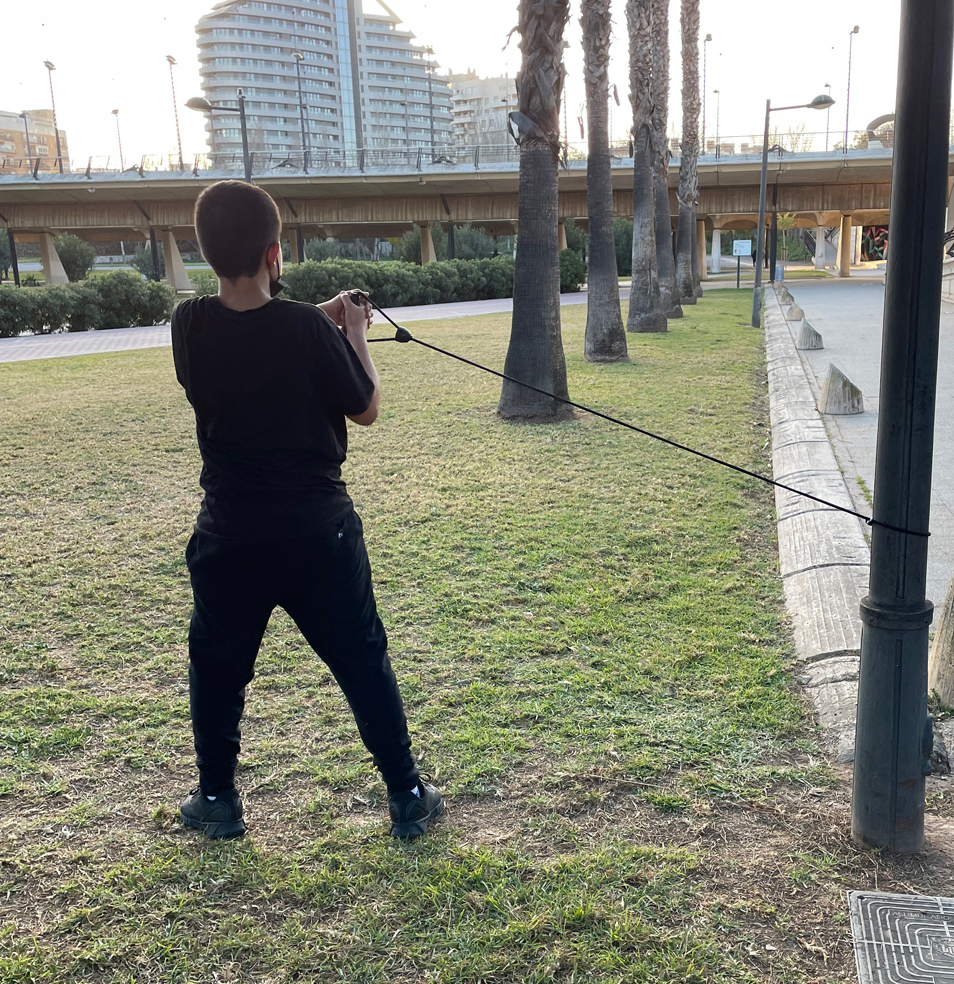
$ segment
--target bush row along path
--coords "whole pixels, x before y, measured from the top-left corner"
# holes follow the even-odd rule
[[[0,362],[8,362],[140,349],[172,345],[168,325],[159,326],[102,331],[18,337],[10,339],[0,339]],[[510,312],[512,308],[512,298],[401,307],[387,309],[390,316],[399,323],[428,320],[438,320],[488,314]],[[585,291],[561,294],[561,305],[585,304],[588,296]],[[371,335],[375,337],[393,332],[381,316],[377,314]],[[621,299],[628,299],[630,288],[623,288],[620,293]]]

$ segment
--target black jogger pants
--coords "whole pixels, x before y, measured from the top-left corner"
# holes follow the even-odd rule
[[[195,532],[185,553],[195,602],[189,633],[191,715],[202,791],[211,796],[232,787],[240,746],[240,723],[245,701],[245,688],[254,676],[254,664],[272,611],[279,606],[291,616],[312,648],[329,667],[351,706],[360,735],[391,792],[412,789],[418,780],[400,692],[387,655],[387,637],[376,607],[360,518],[352,511],[340,522],[313,536],[266,541],[238,541]]]

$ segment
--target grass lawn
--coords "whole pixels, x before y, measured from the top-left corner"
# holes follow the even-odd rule
[[[353,429],[347,477],[364,521],[377,587],[419,757],[448,795],[450,811],[425,840],[404,846],[389,839],[383,791],[332,678],[280,613],[272,621],[249,695],[240,776],[251,832],[241,841],[210,843],[176,823],[177,803],[194,779],[188,715],[186,633],[190,602],[183,552],[200,496],[193,422],[165,349],[0,365],[0,981],[7,982],[521,982],[823,982],[854,979],[844,891],[853,887],[939,892],[951,879],[922,859],[894,860],[856,851],[848,840],[845,782],[827,766],[796,684],[777,568],[772,498],[768,488],[592,418],[550,427],[513,426],[496,419],[497,380],[411,344],[373,349],[385,386],[386,411],[373,429]],[[572,397],[750,467],[770,470],[762,341],[748,323],[751,294],[710,293],[666,334],[628,336],[633,363],[596,367],[581,360],[585,307],[562,309]],[[510,315],[420,323],[421,338],[502,367]]]

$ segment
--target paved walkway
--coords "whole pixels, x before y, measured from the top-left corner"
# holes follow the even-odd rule
[[[148,327],[21,337],[0,340],[0,362],[8,362],[122,351],[171,345],[169,325]],[[476,315],[508,312],[512,310],[512,298],[388,308],[389,315],[401,325],[420,321],[458,318]],[[577,305],[586,303],[588,294],[584,292],[561,294],[561,305]],[[373,334],[378,334],[378,328],[388,329],[387,322],[377,314]],[[620,290],[621,299],[629,299],[629,287]]]
[[[876,445],[884,287],[880,281],[848,281],[834,279],[788,286],[810,322],[824,337],[824,350],[801,352],[816,399],[830,364],[836,365],[864,392],[865,413],[851,416],[828,416],[824,417],[851,494],[859,511],[870,513],[870,507],[858,482],[859,476],[873,492]],[[954,567],[954,307],[942,305],[937,394],[931,526],[926,595],[940,608]]]

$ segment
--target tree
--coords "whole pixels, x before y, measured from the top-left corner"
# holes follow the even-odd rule
[[[695,304],[697,276],[694,276],[694,261],[697,266],[696,249],[695,208],[698,195],[697,159],[699,147],[699,124],[700,106],[698,58],[699,0],[681,0],[681,30],[683,81],[682,90],[683,124],[678,198],[679,212],[676,251],[676,271],[679,296],[682,304]]]
[[[137,245],[135,251],[129,259],[130,265],[148,279],[153,279],[154,275],[152,249],[150,244]],[[161,280],[165,275],[165,267],[163,247],[161,243],[157,243],[157,250],[159,270],[157,275]]]
[[[588,290],[584,358],[594,362],[615,362],[629,359],[621,313],[614,233],[614,211],[608,129],[609,67],[611,30],[610,0],[582,0],[580,21],[583,34],[584,63],[588,133],[587,191],[589,234]]]
[[[72,234],[67,233],[58,237],[54,243],[58,255],[68,279],[72,282],[85,279],[93,265],[96,255],[95,247]]]
[[[683,316],[677,288],[668,181],[670,151],[667,137],[669,86],[669,29],[668,0],[654,0],[652,20],[653,134],[655,142],[654,163],[654,182],[656,213],[655,227],[658,277],[662,308],[667,318],[679,318]]]
[[[626,12],[629,41],[630,97],[633,113],[634,176],[633,193],[634,220],[632,250],[632,280],[626,329],[632,332],[663,332],[667,330],[667,320],[664,312],[659,288],[656,251],[656,207],[654,181],[653,93],[652,74],[652,16],[653,0],[627,0]]]
[[[505,365],[507,374],[568,399],[565,357],[561,337],[559,278],[557,161],[560,150],[559,109],[563,86],[563,36],[569,13],[569,0],[519,0],[517,32],[521,35],[522,67],[516,79],[518,110],[510,115],[520,150],[518,223],[519,234],[514,273],[514,298],[511,335]],[[569,407],[517,383],[504,380],[497,412],[506,417],[548,422],[566,419],[572,415]]]

